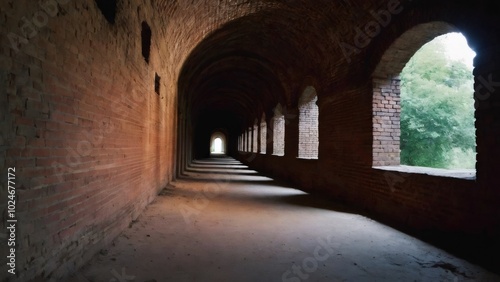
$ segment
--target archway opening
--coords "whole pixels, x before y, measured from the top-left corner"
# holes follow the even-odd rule
[[[456,28],[446,22],[432,22],[414,27],[402,35],[386,50],[373,74],[373,166],[382,169],[470,179],[475,179],[476,150],[474,116],[474,80],[472,63],[475,53],[470,49],[464,36],[458,32]]]
[[[213,155],[222,155],[226,154],[226,139],[224,134],[220,132],[216,132],[211,135],[210,149],[210,154]]]
[[[439,36],[421,47],[408,62],[401,73],[401,164],[403,165],[450,169],[474,169],[476,160],[475,128],[473,90],[474,80],[472,72],[475,53],[469,48],[466,38],[460,33],[455,32]]]
[[[220,138],[216,138],[214,141],[214,149],[213,153],[217,154],[221,154],[223,153],[222,146],[222,139]]]

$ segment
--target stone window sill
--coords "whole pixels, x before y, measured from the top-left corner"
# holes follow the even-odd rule
[[[390,171],[395,171],[404,173],[417,174],[423,174],[433,176],[447,177],[468,180],[476,180],[476,169],[443,169],[423,167],[413,166],[399,165],[401,166],[377,166],[372,168],[381,170]]]

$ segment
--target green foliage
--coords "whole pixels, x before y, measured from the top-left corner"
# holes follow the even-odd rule
[[[442,168],[475,168],[475,139],[473,85],[473,78],[472,71],[463,62],[450,59],[445,54],[445,47],[439,38],[426,45],[417,52],[408,63],[401,74],[401,163],[406,165]]]

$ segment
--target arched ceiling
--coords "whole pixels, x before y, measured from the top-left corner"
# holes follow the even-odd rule
[[[372,74],[384,52],[392,42],[393,38],[417,23],[407,19],[416,13],[415,5],[446,5],[433,2],[401,0],[402,14],[392,16],[408,26],[391,25],[373,39],[381,42],[361,49],[354,63],[346,62],[340,43],[352,44],[359,28],[374,20],[373,12],[386,9],[389,1],[381,0],[362,1],[358,0],[312,0],[252,0],[248,1],[228,0],[213,1],[212,6],[206,1],[194,0],[188,5],[191,9],[189,13],[179,8],[183,2],[178,0],[174,18],[184,14],[188,22],[183,34],[177,34],[181,46],[192,47],[182,51],[176,46],[182,66],[178,78],[179,109],[196,124],[199,119],[208,119],[223,112],[227,115],[222,121],[228,123],[213,125],[220,127],[238,127],[243,131],[265,112],[267,117],[272,117],[272,110],[279,103],[285,107],[295,107],[299,97],[305,86],[305,77],[313,77],[323,85],[313,85],[318,91],[319,98],[334,87],[340,88],[352,77],[366,79]],[[427,19],[433,21],[433,9],[429,9]],[[185,60],[181,54],[186,51]],[[196,25],[191,21],[201,21]],[[198,26],[196,31],[192,26]]]
[[[308,73],[308,62],[304,52],[314,52],[314,45],[299,40],[303,35],[300,30],[289,25],[301,24],[293,20],[294,13],[263,11],[240,18],[229,23],[209,36],[193,50],[183,66],[179,80],[179,93],[184,100],[189,115],[195,119],[202,113],[223,111],[230,114],[229,119],[242,115],[248,117],[246,123],[252,122],[264,112],[270,113],[276,104],[289,105],[294,101],[291,96],[296,88],[302,83],[302,79]],[[249,124],[241,124],[242,128]]]

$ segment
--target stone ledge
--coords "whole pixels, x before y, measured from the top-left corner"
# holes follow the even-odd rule
[[[443,169],[424,167],[412,166],[400,165],[398,166],[375,166],[372,168],[376,169],[388,171],[394,171],[406,173],[420,174],[424,174],[432,176],[448,177],[469,180],[476,180],[476,169]]]

